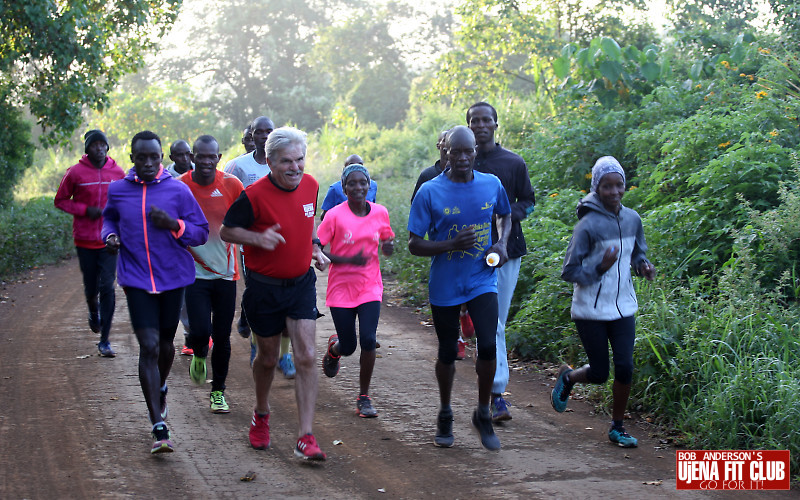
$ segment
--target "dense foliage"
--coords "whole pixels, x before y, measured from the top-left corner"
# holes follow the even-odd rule
[[[121,2],[110,2],[67,0],[57,2],[6,0],[0,6],[0,112],[5,128],[1,133],[4,152],[9,151],[0,165],[0,188],[12,186],[30,164],[31,154],[12,152],[30,150],[28,125],[21,121],[22,109],[27,110],[44,132],[40,139],[44,145],[64,144],[83,121],[82,110],[84,106],[101,109],[107,104],[107,94],[115,87],[122,75],[136,70],[142,62],[144,53],[152,47],[158,32],[174,19],[182,0],[140,0]],[[11,199],[11,190],[0,189],[0,207]]]

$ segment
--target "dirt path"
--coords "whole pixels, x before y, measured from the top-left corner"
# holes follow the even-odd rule
[[[5,286],[0,293],[0,498],[332,498],[676,498],[699,496],[675,491],[673,449],[665,449],[643,428],[633,424],[632,432],[640,439],[640,448],[626,451],[606,441],[607,418],[593,416],[591,407],[581,402],[570,403],[574,411],[558,416],[549,406],[548,394],[553,382],[550,374],[527,370],[514,371],[508,391],[513,420],[497,429],[503,448],[498,452],[485,452],[469,422],[476,394],[472,355],[458,363],[454,399],[456,447],[442,450],[431,445],[438,398],[433,373],[435,335],[412,311],[387,304],[383,309],[378,335],[381,344],[371,396],[381,415],[376,419],[359,419],[354,412],[357,387],[358,357],[344,358],[339,376],[331,380],[321,375],[315,433],[329,460],[315,466],[296,460],[292,453],[296,423],[293,383],[277,375],[272,397],[272,448],[258,452],[249,447],[247,433],[254,400],[249,365],[249,342],[233,333],[231,367],[226,394],[232,413],[220,416],[208,412],[208,387],[194,387],[188,379],[188,358],[177,356],[169,382],[169,422],[177,452],[151,457],[149,426],[137,376],[137,349],[122,291],[117,290],[117,309],[111,340],[119,356],[112,360],[96,356],[95,337],[87,327],[76,259],[35,271],[21,282]],[[328,314],[318,322],[317,343],[319,350],[334,329]],[[252,483],[239,480],[250,470],[257,475]],[[324,274],[317,288],[324,295]]]

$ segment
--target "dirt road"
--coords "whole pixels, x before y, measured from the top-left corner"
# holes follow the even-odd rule
[[[0,498],[366,498],[670,498],[698,496],[675,491],[674,451],[659,444],[645,428],[632,423],[631,432],[641,440],[639,449],[620,449],[606,440],[607,418],[593,415],[590,405],[577,401],[570,404],[574,411],[560,415],[550,409],[548,394],[553,381],[549,373],[515,369],[508,391],[513,420],[496,430],[503,445],[499,452],[484,451],[469,422],[476,395],[472,350],[466,360],[458,361],[454,400],[456,446],[448,450],[432,445],[438,395],[433,374],[435,335],[412,311],[386,303],[377,335],[381,343],[371,395],[380,415],[378,419],[360,419],[355,415],[358,357],[343,358],[341,373],[332,380],[321,375],[314,434],[330,458],[316,466],[296,460],[292,453],[296,424],[293,382],[277,375],[272,397],[272,448],[257,452],[249,446],[247,434],[254,399],[249,365],[249,342],[233,332],[231,369],[226,393],[232,413],[219,416],[208,411],[208,387],[193,387],[188,376],[189,358],[177,356],[169,382],[169,422],[177,452],[151,457],[148,419],[137,376],[137,349],[122,291],[117,289],[117,309],[111,340],[119,356],[113,359],[97,357],[95,334],[88,330],[76,258],[59,265],[36,270],[0,292]],[[317,322],[318,350],[333,331],[329,314]],[[252,483],[239,480],[249,471],[256,472]],[[317,288],[324,295],[324,274]]]

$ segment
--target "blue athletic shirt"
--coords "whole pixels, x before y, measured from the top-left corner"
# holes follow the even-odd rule
[[[486,265],[484,260],[486,252],[491,245],[491,223],[493,215],[504,216],[510,214],[511,210],[507,195],[499,179],[493,175],[475,171],[473,180],[466,183],[452,182],[444,172],[421,186],[412,203],[408,221],[408,231],[423,238],[427,234],[430,241],[441,241],[452,239],[458,231],[474,225],[478,238],[475,247],[464,251],[451,251],[432,257],[429,279],[429,302],[437,306],[459,305],[485,293],[497,291],[496,276],[493,268]]]

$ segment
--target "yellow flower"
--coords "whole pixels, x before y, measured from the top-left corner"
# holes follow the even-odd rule
[[[769,54],[771,53],[770,49],[764,48],[759,48],[758,51],[763,54]]]
[[[754,81],[755,78],[754,75],[750,74],[751,75],[747,75],[747,77],[750,81]]]
[[[729,141],[721,143],[718,146],[718,148],[725,148],[729,146],[730,146],[731,142]]]
[[[637,189],[637,186],[630,186],[629,188],[629,192],[630,191]]]
[[[780,134],[779,133],[777,130],[778,129],[774,129],[768,134],[772,136],[773,137],[775,137]]]
[[[762,98],[767,96],[769,94],[765,91],[760,91],[756,93],[756,98],[758,99],[762,99]]]
[[[592,174],[591,172],[586,174],[585,175],[585,179],[592,179]]]
[[[724,60],[720,62],[721,65],[728,69],[730,69],[730,63],[728,61]]]
[[[697,84],[695,88],[697,89],[701,89],[702,88],[702,84]]]
[[[748,76],[744,73],[740,73],[739,76],[741,77],[745,77]]]
[[[554,198],[558,196],[558,193],[551,193],[549,196],[549,197]]]
[[[585,194],[587,191],[585,189],[581,189],[580,192]]]

